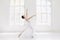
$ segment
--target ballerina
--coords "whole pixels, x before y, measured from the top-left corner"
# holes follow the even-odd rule
[[[25,36],[26,37],[33,38],[33,29],[31,25],[29,20],[35,16],[36,15],[34,15],[30,17],[28,15],[28,9],[26,9],[26,13],[20,17],[25,20],[25,24],[27,27],[17,36],[19,37],[28,29],[29,30]]]

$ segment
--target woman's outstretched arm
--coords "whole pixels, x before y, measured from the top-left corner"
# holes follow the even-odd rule
[[[34,15],[30,17],[26,20],[29,20],[35,16],[37,15]]]
[[[28,17],[28,9],[26,9],[24,15],[26,17]]]

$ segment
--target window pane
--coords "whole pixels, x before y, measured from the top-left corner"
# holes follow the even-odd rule
[[[49,25],[51,22],[51,5],[50,1],[46,0],[36,0],[36,6],[37,18],[37,22],[36,20],[37,24],[38,25],[45,24]],[[49,16],[49,14],[50,14],[50,15]]]
[[[18,5],[24,5],[24,0],[17,0],[15,1],[16,5],[15,3],[16,7]]]
[[[50,1],[47,1],[47,6],[51,6],[51,5]]]
[[[24,25],[23,20],[22,21],[20,17],[23,15],[24,11],[24,7],[23,3],[24,5],[24,0],[11,0],[10,3],[10,25],[23,25],[23,23]]]
[[[41,3],[42,6],[46,6],[47,5],[47,1],[46,0],[42,0]]]
[[[46,23],[47,21],[47,14],[42,14],[42,23]]]
[[[42,13],[46,13],[47,9],[46,7],[41,7]]]
[[[16,2],[14,0],[10,0],[10,5],[12,6],[16,5],[14,3]]]

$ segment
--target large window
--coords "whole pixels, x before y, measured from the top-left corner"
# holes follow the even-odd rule
[[[36,23],[37,21],[37,25],[51,25],[51,2],[48,0],[36,0],[36,7],[37,19]]]
[[[37,16],[36,16],[36,23],[37,25],[50,25],[51,24],[51,2],[49,0],[33,0],[36,1],[36,14]],[[11,25],[22,25],[23,24],[23,20],[20,18],[22,14],[23,15],[24,14],[24,1],[26,2],[25,0],[10,0],[10,23]],[[27,4],[25,3],[25,5],[29,6],[28,1],[27,1]],[[31,10],[34,11],[34,10]],[[30,3],[30,2],[29,3]],[[27,4],[28,4],[28,5]],[[31,5],[30,5],[31,6]]]
[[[23,23],[21,18],[20,18],[22,14],[23,16],[24,12],[24,0],[10,0],[10,25],[22,25]]]

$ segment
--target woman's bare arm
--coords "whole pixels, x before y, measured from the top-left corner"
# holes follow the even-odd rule
[[[30,17],[28,17],[28,10],[27,8],[24,14],[25,18],[27,21],[31,19],[33,17],[37,15],[34,15]]]
[[[34,15],[30,17],[26,20],[29,20],[35,16],[37,15]]]
[[[26,9],[24,15],[26,17],[28,17],[28,9]]]

